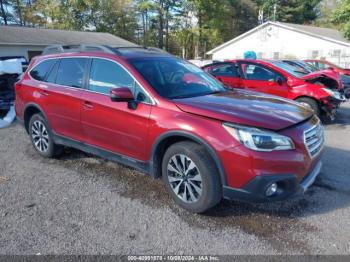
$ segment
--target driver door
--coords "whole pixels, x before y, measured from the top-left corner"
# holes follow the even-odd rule
[[[151,100],[131,74],[127,71],[117,62],[100,58],[94,58],[91,62],[91,67],[88,82],[88,89],[83,93],[82,114],[81,119],[86,143],[115,153],[123,155],[143,161],[148,160],[145,151],[145,145],[147,144],[149,125],[149,121],[152,104]],[[119,87],[128,87],[133,93],[135,98],[138,102],[136,108],[129,108],[128,102],[112,102],[109,94],[110,90]]]
[[[242,77],[242,81],[244,88],[259,92],[265,93],[278,96],[284,97],[288,97],[288,86],[284,77],[272,69],[260,64],[249,62],[242,62],[238,65],[241,72]]]

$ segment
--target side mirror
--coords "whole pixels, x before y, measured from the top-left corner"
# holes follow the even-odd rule
[[[282,77],[277,77],[276,81],[278,84],[278,85],[282,86],[284,81]]]
[[[123,87],[121,88],[117,88],[110,90],[110,97],[111,101],[116,102],[129,102],[134,100],[134,97],[132,93],[129,88]]]

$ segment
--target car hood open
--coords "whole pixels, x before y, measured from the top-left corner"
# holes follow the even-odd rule
[[[305,107],[297,105],[295,102],[264,94],[242,90],[234,90],[210,95],[188,98],[178,99],[174,100],[175,103],[182,111],[223,121],[244,125],[274,130],[280,130],[296,124],[309,118],[314,114],[311,110]]]

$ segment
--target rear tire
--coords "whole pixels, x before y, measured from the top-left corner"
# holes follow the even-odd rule
[[[51,158],[57,156],[63,152],[63,147],[54,143],[53,139],[53,135],[51,130],[46,120],[42,114],[34,114],[31,118],[29,124],[29,133],[31,141],[36,151],[43,157],[47,158]]]
[[[320,116],[320,108],[318,104],[314,99],[305,97],[302,97],[295,100],[300,103],[301,103],[310,107],[314,112],[317,116]]]
[[[222,188],[216,165],[204,147],[198,144],[186,141],[177,143],[169,147],[163,158],[162,165],[162,177],[168,192],[176,203],[183,208],[191,212],[198,213],[202,213],[219,203],[222,197]]]

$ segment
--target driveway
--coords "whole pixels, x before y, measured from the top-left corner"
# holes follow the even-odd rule
[[[247,204],[236,202],[223,201],[220,205],[205,215],[191,214],[179,208],[170,200],[160,180],[155,180],[134,170],[86,154],[75,150],[68,150],[58,159],[43,159],[36,154],[23,128],[17,124],[5,129],[0,129],[0,253],[6,254],[200,254],[350,254],[350,102],[343,106],[335,123],[326,126],[326,146],[323,158],[324,166],[321,175],[305,195],[285,202],[266,204]]]

